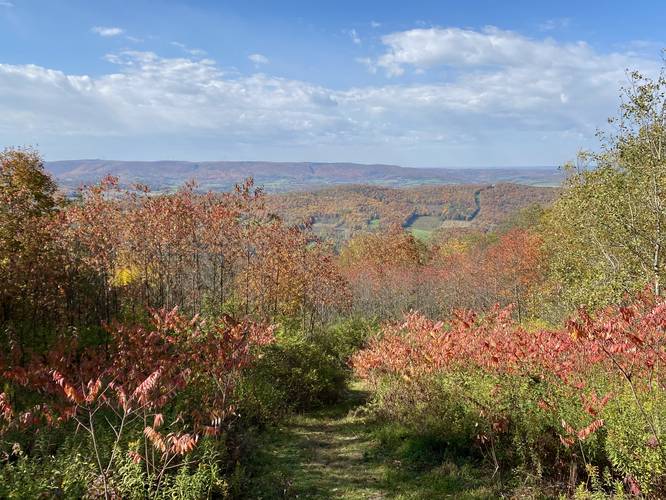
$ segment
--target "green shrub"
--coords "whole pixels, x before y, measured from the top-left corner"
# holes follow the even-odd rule
[[[433,448],[448,457],[483,458],[492,465],[507,471],[519,471],[522,478],[568,480],[571,466],[575,462],[584,475],[585,463],[594,463],[603,466],[609,465],[604,449],[606,431],[603,427],[583,440],[578,440],[569,448],[563,447],[560,437],[567,435],[562,426],[562,421],[579,430],[590,423],[592,417],[584,412],[581,406],[580,392],[542,380],[532,380],[528,377],[507,375],[500,376],[482,370],[460,370],[443,374],[425,376],[415,379],[387,376],[378,384],[371,407],[377,416],[385,422],[398,425],[410,434],[411,443],[419,450],[430,449],[426,455],[432,456]],[[551,407],[543,407],[544,400],[557,402]],[[607,383],[600,378],[599,384]]]
[[[316,332],[304,333],[297,327],[284,327],[279,330],[274,343],[263,348],[259,358],[240,383],[238,389],[239,411],[247,423],[267,423],[279,421],[288,411],[310,409],[338,401],[344,393],[351,371],[348,365],[349,357],[364,343],[374,324],[358,319],[353,319],[340,322]]]
[[[300,338],[281,337],[275,344],[266,347],[261,358],[239,386],[239,399],[241,403],[241,411],[246,411],[250,417],[255,417],[261,420],[274,420],[292,409],[304,409],[316,407],[338,400],[344,389],[347,375],[344,367],[334,356],[312,341]]]
[[[65,442],[55,455],[42,454],[28,455],[16,444],[5,462],[0,462],[0,498],[7,499],[46,498],[82,498],[87,492],[89,483],[94,480],[96,467],[92,460],[92,455],[78,445]]]
[[[128,455],[124,454],[113,477],[113,487],[121,498],[134,499],[138,500],[143,498],[193,500],[216,498],[226,498],[228,494],[228,486],[221,469],[223,462],[224,454],[220,450],[219,442],[209,439],[204,441],[194,453],[185,456],[182,463],[177,467],[175,473],[157,477],[147,474],[143,464],[134,462]]]
[[[375,320],[358,317],[354,317],[349,319],[341,320],[329,326],[316,336],[313,340],[317,342],[327,352],[334,356],[346,367],[352,355],[358,350],[363,347],[370,336],[378,331],[379,325]]]
[[[439,436],[439,440],[443,440],[449,449],[455,449],[468,454],[471,449],[469,445],[473,440],[477,430],[473,416],[474,411],[466,401],[456,395],[448,380],[442,377],[428,377],[423,380],[413,381],[391,378],[384,381],[377,390],[373,406],[379,417],[383,420],[397,423],[414,433],[426,436]]]
[[[85,441],[70,437],[61,442],[53,454],[47,444],[48,436],[39,437],[29,455],[16,443],[6,460],[0,463],[0,499],[52,498],[99,498],[104,496],[104,489],[94,459],[94,453]],[[148,474],[144,462],[134,462],[127,451],[138,447],[138,442],[123,445],[122,452],[118,454],[109,475],[109,489],[119,498],[135,499],[154,498],[192,500],[211,498],[226,498],[228,494],[227,476],[233,476],[233,470],[226,452],[227,442],[205,437],[193,452],[183,457],[181,463],[173,462],[161,477],[156,474]]]
[[[606,452],[614,468],[625,476],[632,476],[640,486],[642,492],[660,495],[666,495],[666,485],[663,480],[666,475],[666,459],[663,441],[666,437],[666,397],[660,389],[648,396],[639,392],[643,413],[639,408],[630,389],[626,388],[607,407],[604,413],[606,420]],[[652,421],[662,448],[657,441],[646,416]]]

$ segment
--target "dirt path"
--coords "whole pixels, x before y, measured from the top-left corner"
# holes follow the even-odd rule
[[[368,395],[356,386],[350,390],[345,401],[340,405],[304,415],[294,416],[281,428],[265,433],[257,444],[257,462],[253,470],[254,481],[247,498],[267,499],[288,498],[317,499],[333,499],[436,498],[496,498],[496,494],[479,475],[479,471],[460,468],[452,464],[446,464],[437,468],[419,471],[403,466],[399,459],[381,451],[376,435],[377,425],[362,414],[360,408]]]

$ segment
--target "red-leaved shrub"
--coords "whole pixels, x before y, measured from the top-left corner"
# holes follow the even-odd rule
[[[186,318],[174,310],[155,310],[148,326],[137,325],[127,326],[114,322],[106,326],[108,342],[88,347],[78,346],[76,337],[66,338],[45,354],[39,355],[12,349],[0,359],[0,379],[22,389],[22,396],[15,403],[7,393],[0,394],[0,432],[32,427],[38,432],[73,421],[89,435],[101,479],[108,495],[108,480],[120,449],[139,432],[145,446],[128,450],[134,460],[144,462],[149,474],[159,482],[164,473],[179,457],[192,451],[202,437],[222,434],[234,415],[233,391],[241,371],[253,361],[256,348],[272,341],[273,327],[246,321],[221,320],[210,324],[198,317]],[[115,438],[110,441],[100,441],[100,433],[110,431]],[[25,401],[38,401],[25,407]],[[158,451],[157,459],[151,449]]]
[[[477,437],[481,442],[498,442],[505,433],[531,433],[530,426],[540,431],[536,438],[544,442],[548,432],[555,432],[564,449],[560,452],[583,461],[593,458],[580,451],[583,442],[604,430],[597,445],[606,448],[587,451],[603,462],[610,462],[616,471],[638,482],[646,492],[661,483],[666,457],[663,441],[665,375],[666,363],[666,300],[645,293],[628,306],[609,308],[593,316],[582,310],[561,329],[528,331],[512,320],[510,308],[498,308],[483,316],[467,311],[456,313],[450,322],[435,322],[417,313],[409,313],[402,322],[388,325],[366,348],[355,355],[352,363],[357,374],[377,386],[383,383],[417,385],[443,377],[457,382],[454,392],[461,398],[474,402],[475,418],[484,423]],[[625,423],[631,413],[635,427],[633,435],[624,435],[630,429]],[[635,458],[646,446],[652,451],[644,460]],[[483,382],[467,384],[472,379]]]

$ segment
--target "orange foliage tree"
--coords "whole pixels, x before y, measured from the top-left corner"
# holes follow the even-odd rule
[[[297,319],[307,329],[348,306],[348,286],[330,252],[304,228],[289,227],[265,209],[263,193],[249,180],[228,194],[198,194],[191,183],[174,194],[154,194],[141,185],[123,189],[112,176],[93,186],[83,187],[77,199],[60,200],[37,152],[13,150],[0,154],[0,341],[8,348],[0,353],[0,435],[22,429],[26,440],[52,427],[75,424],[89,436],[105,497],[113,497],[112,474],[122,448],[144,464],[149,488],[159,489],[160,482],[203,437],[221,434],[235,417],[234,388],[243,369],[254,361],[258,348],[271,340],[275,322]],[[137,429],[143,446],[135,447]]]
[[[514,228],[494,239],[483,234],[471,233],[451,237],[428,248],[399,226],[394,226],[390,231],[365,234],[353,239],[341,252],[340,261],[344,274],[352,285],[355,309],[386,318],[399,316],[413,308],[429,315],[446,314],[457,308],[470,308],[487,310],[498,304],[505,306],[513,303],[519,320],[523,319],[536,285],[540,283],[542,272],[541,238],[527,229]]]
[[[352,239],[342,251],[339,258],[344,275],[350,281],[356,311],[385,318],[394,316],[412,308],[427,310],[433,296],[426,285],[428,273],[425,273],[426,251],[425,247],[409,233],[405,231],[399,226],[392,226],[387,232],[367,233]]]
[[[120,316],[135,317],[142,314],[146,307],[179,307],[185,313],[249,315],[262,319],[298,314],[304,323],[311,325],[333,311],[347,306],[347,286],[326,248],[301,229],[289,227],[264,209],[262,191],[253,188],[251,180],[237,187],[234,192],[221,194],[196,194],[192,184],[171,195],[154,195],[141,186],[131,190],[120,189],[116,178],[107,178],[97,185],[82,189],[80,197],[58,210],[40,211],[30,219],[18,217],[16,209],[3,220],[26,220],[22,233],[3,223],[3,233],[11,234],[13,239],[4,238],[0,270],[4,278],[1,291],[3,321],[10,322],[12,314],[23,322],[14,329],[18,341],[23,338],[19,327],[31,332],[62,330],[71,326],[94,325]]]
[[[504,305],[515,304],[518,320],[522,319],[535,286],[539,284],[542,277],[543,259],[541,249],[541,238],[530,230],[514,228],[503,234],[495,241],[488,242],[486,238],[468,242],[455,240],[442,247],[432,262],[431,269],[438,276],[439,286],[439,299],[443,311],[448,312],[457,308],[489,309],[496,304]]]

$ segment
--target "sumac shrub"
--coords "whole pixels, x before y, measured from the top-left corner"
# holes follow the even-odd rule
[[[273,327],[253,322],[206,321],[197,317],[187,319],[175,310],[155,310],[148,325],[124,325],[115,322],[106,326],[109,336],[106,344],[78,348],[75,337],[67,338],[44,355],[12,349],[0,359],[0,377],[6,390],[0,394],[0,437],[7,463],[15,460],[17,443],[4,440],[20,429],[24,436],[49,434],[52,428],[75,431],[86,437],[82,444],[87,465],[94,474],[88,478],[88,486],[107,498],[119,494],[119,483],[123,477],[120,467],[128,458],[141,467],[145,494],[156,495],[172,482],[171,471],[179,467],[181,476],[188,468],[188,456],[204,441],[222,438],[236,418],[234,390],[242,371],[254,361],[256,348],[273,340]],[[24,441],[26,448],[35,446],[29,439]]]
[[[661,494],[664,483],[665,450],[663,429],[665,422],[664,380],[666,333],[666,301],[644,294],[628,306],[609,308],[593,316],[581,310],[563,329],[528,331],[512,320],[510,309],[497,309],[483,316],[461,311],[448,322],[434,322],[416,313],[408,314],[403,322],[388,325],[352,360],[356,373],[378,389],[376,401],[377,411],[389,419],[400,420],[415,429],[440,432],[452,441],[466,440],[497,467],[518,467],[572,483],[589,467],[607,468],[633,492]]]

